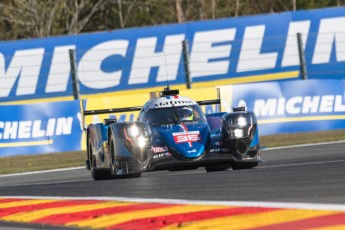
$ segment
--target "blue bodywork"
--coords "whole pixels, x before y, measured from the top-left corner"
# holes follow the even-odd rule
[[[136,122],[129,122],[117,123],[116,120],[107,119],[102,123],[88,125],[87,133],[87,166],[91,171],[94,178],[100,178],[98,171],[109,171],[112,177],[123,175],[133,175],[140,176],[142,171],[163,170],[178,170],[193,169],[204,166],[208,172],[227,169],[231,167],[235,169],[251,168],[257,166],[259,160],[259,152],[260,148],[256,118],[253,112],[244,111],[244,108],[230,113],[216,113],[205,116],[198,105],[188,98],[176,96],[174,102],[171,97],[161,98],[153,102],[149,101],[142,109]],[[176,106],[168,106],[176,102]]]

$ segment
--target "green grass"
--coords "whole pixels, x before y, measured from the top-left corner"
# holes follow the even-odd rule
[[[23,155],[3,157],[0,158],[0,174],[4,174],[24,172],[31,171],[54,169],[70,167],[83,166],[85,165],[86,153],[83,151],[76,151],[74,152],[55,153],[47,154],[27,155]]]
[[[4,157],[0,157],[0,174],[6,174],[23,172],[43,170],[63,168],[70,167],[85,166],[86,155],[85,151],[79,151],[75,152],[70,152],[49,154],[29,155],[14,156]],[[330,131],[306,133],[286,134],[282,135],[264,136],[260,137],[260,141],[262,146],[272,147],[281,146],[301,144],[324,142],[333,141],[345,140],[345,130],[338,130],[334,131]]]
[[[260,144],[263,146],[272,147],[283,146],[303,144],[316,143],[323,142],[338,141],[345,140],[345,130],[340,130],[331,131],[313,132],[299,133],[291,134],[285,134],[268,136],[264,136],[260,137]]]

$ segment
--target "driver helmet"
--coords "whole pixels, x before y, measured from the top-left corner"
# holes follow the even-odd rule
[[[192,108],[187,107],[183,107],[178,110],[178,114],[181,121],[192,121],[193,119],[193,112]]]

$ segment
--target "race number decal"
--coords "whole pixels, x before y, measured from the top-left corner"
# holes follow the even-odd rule
[[[200,139],[200,135],[199,131],[188,131],[190,132],[185,132],[173,133],[173,135],[175,143],[193,142],[198,142]]]

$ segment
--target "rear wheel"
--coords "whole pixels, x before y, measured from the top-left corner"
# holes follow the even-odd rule
[[[209,172],[220,171],[224,171],[230,168],[231,166],[228,162],[227,164],[213,165],[205,166],[206,171]]]

